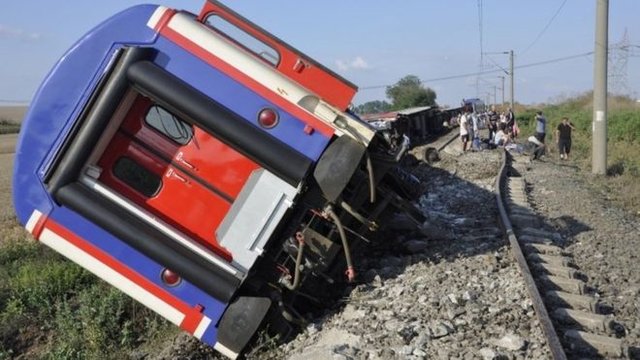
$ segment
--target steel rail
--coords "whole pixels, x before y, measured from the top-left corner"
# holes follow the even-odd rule
[[[524,281],[533,303],[533,306],[547,340],[548,345],[554,360],[567,360],[566,354],[554,327],[541,295],[539,292],[513,229],[511,222],[508,216],[504,202],[503,191],[507,177],[507,170],[509,169],[510,157],[509,153],[505,150],[502,151],[502,163],[499,174],[496,179],[494,191],[499,212],[499,221],[505,235],[508,239],[511,247],[512,253],[520,268]]]

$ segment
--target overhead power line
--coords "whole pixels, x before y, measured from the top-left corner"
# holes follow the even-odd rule
[[[565,5],[567,1],[568,0],[564,0],[563,2],[552,17],[545,26],[542,30],[527,48],[523,51],[519,53],[520,56],[524,55],[531,47],[533,47],[546,31]]]
[[[552,59],[528,64],[517,66],[515,67],[519,69],[549,64],[568,60],[587,56],[591,55],[595,52],[591,51],[590,51],[580,54],[572,55],[559,58]]]
[[[467,73],[447,76],[422,80],[421,79],[421,83],[429,83],[439,81],[450,80],[471,77],[479,75],[501,73],[504,71],[501,69],[494,69],[480,72]],[[566,56],[533,63],[516,66],[515,65],[515,69],[519,69],[532,67],[550,64],[582,57],[588,56],[593,54],[593,51],[589,51],[584,53]],[[373,86],[362,87],[358,90],[370,90],[374,89],[385,88],[392,85],[377,85]]]

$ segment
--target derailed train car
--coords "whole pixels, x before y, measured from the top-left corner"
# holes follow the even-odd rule
[[[398,209],[412,210],[407,198],[394,191],[393,169],[408,148],[406,138],[387,139],[346,110],[357,87],[216,1],[207,1],[198,15],[154,5],[136,6],[111,17],[80,39],[57,63],[41,85],[24,121],[16,153],[13,197],[18,217],[34,238],[82,266],[229,357],[237,357],[265,319],[293,327],[300,322],[300,309],[323,298],[336,283],[352,281],[356,275],[349,250],[380,227],[379,219]],[[417,225],[423,220],[417,212],[409,211]]]

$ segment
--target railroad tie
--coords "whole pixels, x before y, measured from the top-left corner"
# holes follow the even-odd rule
[[[619,358],[628,356],[628,347],[623,340],[606,336],[598,335],[575,330],[569,330],[564,333],[565,339],[571,344],[571,348],[580,352],[586,348],[604,357],[610,357]]]
[[[555,290],[560,290],[571,293],[583,295],[586,291],[586,285],[583,281],[576,279],[571,279],[557,276],[553,276],[541,275],[539,278],[543,284],[548,288]]]
[[[532,253],[527,254],[527,261],[535,263],[543,263],[559,267],[571,267],[575,265],[572,258],[564,256],[550,255],[546,255],[532,252]]]
[[[545,297],[550,303],[564,307],[568,307],[572,309],[577,310],[589,311],[595,313],[600,313],[600,303],[596,298],[589,296],[573,294],[565,292],[559,291],[549,291],[545,293]]]
[[[606,333],[610,332],[614,323],[612,316],[597,314],[580,310],[576,310],[565,308],[559,308],[552,311],[552,316],[556,319],[564,323],[571,324],[577,324],[586,329]]]
[[[532,263],[531,266],[537,275],[548,275],[570,279],[578,279],[578,273],[576,269],[568,267],[560,266],[556,266],[544,263]]]
[[[554,243],[555,242],[551,239],[547,237],[534,235],[522,235],[517,238],[523,243],[531,243],[549,245]]]
[[[550,245],[538,243],[527,242],[523,244],[527,252],[535,252],[540,254],[551,255],[561,256],[565,256],[568,254],[561,247]]]
[[[551,232],[535,228],[527,227],[529,228],[525,228],[521,229],[520,234],[523,235],[546,238],[550,239],[555,242],[559,242],[562,241],[562,237],[559,233],[555,232]]]

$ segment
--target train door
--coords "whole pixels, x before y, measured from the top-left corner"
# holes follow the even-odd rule
[[[102,170],[99,180],[128,199],[181,232],[230,260],[232,255],[218,243],[215,232],[229,210],[251,173],[258,168],[256,164],[200,129],[187,123],[147,98],[138,96],[98,163]]]

